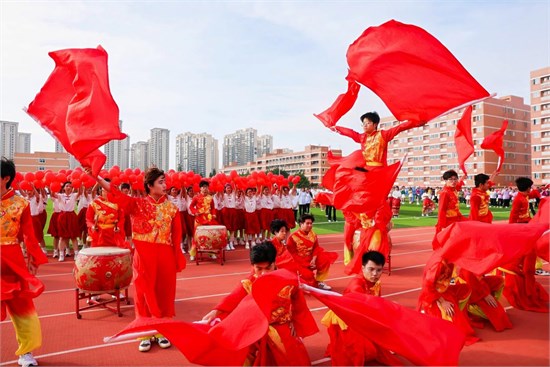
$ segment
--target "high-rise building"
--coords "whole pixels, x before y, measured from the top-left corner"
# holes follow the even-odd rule
[[[530,76],[531,106],[531,149],[532,156],[531,160],[532,176],[535,185],[550,184],[550,67],[546,67],[538,70],[531,71]]]
[[[316,186],[321,184],[323,177],[330,167],[329,166],[327,156],[330,147],[324,146],[311,145],[305,147],[304,151],[298,152],[293,152],[286,149],[276,149],[272,152],[262,156],[257,161],[248,163],[244,165],[230,165],[223,168],[222,172],[229,174],[232,170],[236,170],[240,174],[249,174],[254,171],[272,171],[277,169],[280,171],[285,171],[292,175],[302,173],[307,177],[311,184]],[[342,155],[342,150],[331,150],[332,154],[337,157]]]
[[[66,152],[66,151],[62,145],[58,140],[54,138],[55,140],[55,152],[60,153]]]
[[[148,143],[143,141],[139,141],[131,145],[131,168],[138,168],[144,171],[149,167],[149,163],[148,159],[149,155],[148,150]]]
[[[494,152],[480,148],[481,143],[485,137],[500,129],[504,120],[508,120],[509,124],[504,137],[505,160],[500,174],[496,178],[495,183],[500,186],[514,185],[514,181],[518,176],[531,176],[530,125],[529,106],[525,104],[523,98],[515,96],[506,96],[499,98],[489,98],[473,105],[472,120],[472,132],[475,152],[466,162],[466,169],[470,178],[479,173],[492,174],[497,166],[498,158]],[[438,118],[422,127],[416,128],[400,134],[388,144],[388,164],[401,160],[407,154],[406,160],[396,181],[399,186],[442,186],[443,182],[441,176],[447,170],[454,169],[461,175],[459,170],[454,138],[457,123],[462,116],[464,109]],[[399,123],[392,116],[381,119],[379,129],[387,129]],[[467,183],[473,185],[473,180]]]
[[[130,167],[130,138],[128,135],[125,139],[121,140],[113,140],[104,145],[104,153],[107,159],[106,158],[105,168],[108,169],[116,165],[121,169],[125,169]],[[122,122],[120,119],[119,124],[120,129],[122,130]]]
[[[254,162],[256,159],[264,154],[267,154],[273,151],[273,138],[269,135],[258,136],[256,129],[250,128],[238,130],[235,133],[226,135],[224,138],[223,149],[223,163],[224,167],[230,165],[244,165],[249,162]]]
[[[169,142],[170,132],[168,129],[158,128],[152,128],[151,131],[151,137],[149,141],[149,165],[153,165],[164,171],[168,171],[169,165]]]
[[[19,132],[18,135],[18,139],[16,151],[18,153],[30,153],[31,149],[31,134],[29,133],[25,133]]]
[[[18,137],[18,122],[0,121],[0,130],[1,134],[0,139],[0,154],[5,157],[12,160],[17,149]]]
[[[196,134],[188,132],[180,134],[176,137],[176,169],[179,171],[192,171],[205,177],[217,172],[219,169],[219,158],[218,141],[209,134],[204,133]]]

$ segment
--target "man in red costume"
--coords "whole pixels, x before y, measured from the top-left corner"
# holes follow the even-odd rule
[[[395,136],[404,131],[417,127],[423,126],[427,122],[419,121],[409,121],[403,122],[394,127],[387,130],[378,130],[378,125],[380,121],[379,115],[375,112],[368,112],[361,116],[360,118],[364,132],[362,134],[351,129],[337,126],[330,128],[334,131],[340,134],[351,138],[356,142],[361,144],[362,155],[364,159],[364,166],[359,168],[366,170],[370,170],[374,168],[387,165],[387,146],[389,142],[395,138]]]
[[[323,282],[328,276],[330,265],[336,261],[338,253],[326,251],[319,246],[317,235],[312,231],[314,219],[313,215],[306,213],[300,217],[299,223],[300,228],[291,235],[287,242],[287,249],[292,256],[297,265],[300,270],[300,277],[307,284],[319,287],[320,289],[329,290],[332,288]]]
[[[488,223],[492,223],[493,215],[489,208],[489,203],[490,199],[488,191],[493,185],[493,181],[492,181],[494,174],[490,178],[488,175],[481,173],[474,176],[474,180],[475,188],[472,189],[470,201],[470,212],[469,219]]]
[[[209,191],[209,182],[204,180],[199,183],[200,192],[192,198],[188,209],[191,214],[194,215],[194,227],[205,225],[214,225],[218,224],[216,220],[216,211],[213,198]],[[189,252],[191,261],[193,261],[196,255],[196,243],[193,236],[192,247]]]
[[[249,347],[249,351],[244,365],[253,366],[303,366],[311,364],[307,351],[301,339],[317,332],[318,328],[308,308],[301,290],[296,287],[288,285],[281,289],[272,304],[271,318],[269,322],[269,329],[265,336]],[[253,289],[256,281],[261,276],[274,270],[277,251],[271,242],[265,241],[251,248],[250,255],[251,262],[253,269],[253,273],[239,284],[232,293],[226,297],[211,311],[203,317],[203,321],[210,324],[217,318],[223,318],[230,314]]]
[[[186,262],[180,247],[181,231],[181,223],[178,210],[168,199],[166,195],[166,185],[164,172],[153,166],[145,172],[144,185],[147,196],[142,198],[131,197],[122,193],[114,186],[99,177],[97,178],[101,187],[113,194],[113,200],[119,204],[124,212],[129,214],[132,219],[132,238],[135,248],[133,261],[134,271],[134,284],[136,288],[135,307],[136,317],[171,318],[175,316],[176,273],[181,271],[185,268]],[[151,336],[140,339],[139,351],[146,352],[151,349]],[[172,345],[166,338],[158,334],[154,336],[161,348],[167,348]],[[91,173],[90,169],[86,167],[86,172]]]
[[[0,304],[1,312],[1,321],[5,320],[8,312],[15,329],[18,348],[15,353],[18,357],[18,364],[24,366],[37,366],[38,362],[34,358],[32,352],[41,346],[42,340],[40,322],[32,300],[43,292],[44,286],[35,276],[38,266],[47,262],[46,256],[42,251],[34,235],[33,225],[28,201],[21,197],[15,195],[15,191],[11,186],[16,174],[16,169],[13,161],[2,158],[0,169],[1,180],[0,191],[1,198],[0,211],[0,232],[1,294]],[[17,236],[22,232],[28,255],[28,263],[24,258]]]
[[[372,340],[365,338],[354,330],[353,325],[349,326],[331,311],[328,311],[320,322],[326,326],[330,338],[330,342],[327,348],[327,353],[331,358],[332,366],[364,366],[367,362],[375,360],[384,365],[402,365],[401,361],[395,357],[387,350],[376,344],[376,335],[373,335]],[[362,274],[356,274],[344,291],[344,294],[353,293],[360,293],[378,297],[381,296],[381,285],[380,280],[385,262],[384,255],[376,251],[370,251],[362,254]]]
[[[91,247],[95,247],[112,246],[125,248],[125,217],[124,213],[117,203],[109,200],[107,191],[100,188],[100,196],[96,198],[90,203],[86,213],[86,223],[88,228],[88,232],[91,239]]]
[[[445,171],[442,177],[445,182],[445,185],[439,194],[439,199],[438,220],[436,224],[436,235],[444,228],[455,222],[466,220],[466,219],[461,213],[459,207],[458,190],[461,190],[463,183],[463,178],[459,181],[457,172],[453,170]],[[435,241],[432,244],[435,251],[436,247]]]

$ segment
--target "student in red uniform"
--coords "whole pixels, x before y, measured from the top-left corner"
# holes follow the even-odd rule
[[[455,222],[466,220],[460,211],[459,207],[458,190],[461,190],[464,177],[459,182],[458,174],[453,170],[445,171],[442,177],[446,184],[440,192],[439,199],[438,220],[436,226],[436,235],[444,228]],[[435,251],[435,242],[433,242],[434,249]]]
[[[94,199],[90,204],[86,212],[86,222],[89,235],[91,239],[91,247],[109,247],[113,246],[122,248],[126,248],[125,238],[124,225],[125,217],[124,212],[116,202],[109,200],[108,193],[105,189],[99,188],[99,196]],[[105,181],[110,182],[107,178]]]
[[[147,196],[142,198],[131,197],[121,193],[118,189],[99,177],[97,178],[101,187],[114,195],[113,200],[122,207],[123,211],[131,216],[133,233],[132,238],[135,249],[133,260],[134,272],[134,284],[136,288],[135,307],[136,317],[171,318],[175,316],[176,273],[182,271],[185,267],[186,262],[179,244],[181,237],[181,223],[178,210],[167,198],[165,176],[164,172],[155,167],[151,167],[145,172],[144,185]],[[162,349],[167,348],[172,345],[165,337],[158,335],[142,338],[138,350],[145,353],[151,349],[151,339],[155,338]],[[86,172],[90,173],[92,169],[86,168]]]
[[[273,302],[273,308],[270,314],[269,330],[264,337],[249,347],[249,352],[244,365],[249,366],[303,366],[311,364],[307,351],[301,338],[317,333],[318,329],[305,301],[302,291],[292,285],[286,285],[278,292],[278,296]],[[210,323],[217,318],[223,318],[232,312],[239,304],[252,290],[257,279],[263,275],[275,270],[276,249],[271,242],[263,242],[251,248],[250,255],[253,272],[247,279],[241,281],[232,293],[224,298],[213,310],[203,317],[204,323]]]
[[[199,183],[200,192],[192,198],[188,208],[189,212],[194,216],[194,227],[205,225],[214,225],[218,224],[216,217],[217,212],[214,205],[214,200],[209,191],[209,182],[204,180]],[[193,261],[196,254],[196,244],[193,239],[191,250],[189,252],[191,261]]]
[[[353,325],[348,325],[335,315],[333,311],[328,311],[320,322],[327,328],[330,339],[327,349],[327,353],[331,358],[332,366],[363,366],[367,365],[366,363],[375,361],[383,365],[401,365],[401,363],[396,357],[392,356],[391,352],[382,348],[376,344],[376,334],[373,334],[371,339],[367,339],[355,331]],[[380,280],[385,262],[385,256],[377,251],[368,251],[362,255],[362,262],[361,273],[354,276],[344,291],[344,294],[351,293],[358,293],[381,297],[381,285]]]
[[[15,353],[18,358],[18,364],[22,366],[37,366],[38,364],[33,355],[33,351],[39,348],[42,342],[41,328],[39,319],[32,299],[38,296],[44,290],[44,286],[35,276],[39,265],[47,263],[47,259],[34,236],[33,226],[28,201],[19,196],[15,195],[15,191],[11,186],[16,174],[16,169],[13,161],[2,158],[0,166],[0,194],[1,198],[0,209],[0,242],[1,252],[0,261],[1,267],[0,278],[2,286],[0,290],[1,296],[0,300],[1,321],[5,320],[8,313],[15,330],[18,348]],[[18,239],[19,233],[22,233],[29,259],[24,258]]]
[[[488,223],[492,223],[493,215],[489,208],[490,197],[488,191],[493,186],[492,177],[482,173],[474,176],[474,180],[475,188],[472,189],[470,200],[470,212],[469,219]]]

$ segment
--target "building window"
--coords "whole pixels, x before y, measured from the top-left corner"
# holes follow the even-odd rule
[[[45,167],[43,166],[39,166],[38,169],[40,171],[45,171]]]
[[[39,163],[43,163],[42,164],[46,163],[46,160],[44,158],[40,158],[38,159]]]

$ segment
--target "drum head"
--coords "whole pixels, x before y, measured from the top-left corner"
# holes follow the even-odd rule
[[[226,230],[226,226],[222,225],[203,225],[195,227],[198,229],[211,230]]]
[[[127,254],[131,253],[129,249],[120,248],[116,247],[88,247],[90,248],[81,249],[83,250],[79,251],[79,255],[98,256],[119,255],[123,254]]]

